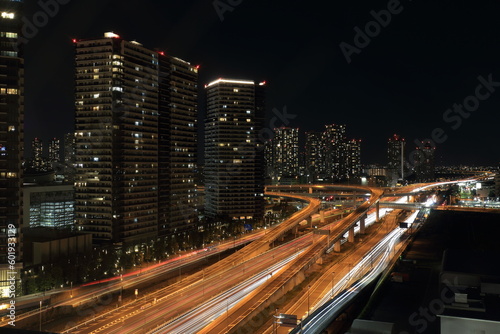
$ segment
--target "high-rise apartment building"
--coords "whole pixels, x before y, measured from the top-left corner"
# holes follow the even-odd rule
[[[19,40],[21,31],[23,12],[23,1],[11,1],[1,0],[0,5],[0,149],[0,281],[0,297],[7,297],[9,293],[9,279],[7,261],[12,258],[16,259],[15,271],[20,272],[19,267],[23,258],[21,229],[23,225],[22,210],[22,161],[24,149],[23,145],[24,99],[24,64],[22,46]],[[15,245],[15,252],[10,252],[7,248],[10,243]]]
[[[321,179],[325,169],[324,164],[322,144],[322,139],[323,133],[315,131],[311,131],[306,133],[305,152],[305,161],[307,177],[308,182],[313,183]]]
[[[56,138],[54,138],[50,141],[48,149],[48,157],[50,162],[60,162],[60,140]]]
[[[39,138],[34,138],[32,141],[32,167],[37,169],[42,167],[44,165],[43,152],[43,143],[41,139]]]
[[[178,58],[160,55],[160,72],[163,76],[160,80],[159,131],[159,235],[164,236],[177,236],[181,238],[194,229],[197,220],[196,197],[196,185],[195,181],[197,157],[198,66],[194,66],[189,63]]]
[[[334,125],[326,125],[322,140],[323,146],[325,169],[325,174],[327,178],[334,181],[347,177],[346,158],[347,158],[346,135],[346,126],[333,124]]]
[[[207,101],[207,115],[205,133],[205,187],[206,199],[205,212],[208,218],[218,220],[232,220],[236,224],[243,221],[261,221],[264,213],[264,202],[263,198],[264,186],[264,143],[259,140],[259,133],[263,126],[265,111],[265,104],[264,93],[265,83],[256,83],[252,81],[219,79],[206,85]]]
[[[299,174],[299,129],[297,128],[282,127],[274,129],[274,137],[271,143],[271,153],[272,177],[278,180],[282,178],[296,178]]]
[[[349,178],[358,176],[362,173],[361,156],[361,140],[353,139],[347,141],[346,145],[346,149],[347,157],[346,161],[347,177]]]
[[[429,142],[422,142],[421,145],[416,148],[415,163],[415,167],[414,165],[417,181],[434,181],[435,175],[435,147]]]
[[[388,166],[389,172],[392,176],[393,179],[404,179],[404,158],[406,142],[404,138],[396,134],[394,134],[388,141],[387,157],[388,161]]]
[[[138,42],[125,40],[113,33],[106,33],[102,39],[75,40],[76,52],[76,169],[75,189],[76,225],[80,230],[92,234],[95,242],[121,242],[133,244],[151,240],[157,236],[176,231],[178,227],[172,228],[170,224],[189,225],[193,216],[189,211],[195,209],[194,192],[194,170],[196,139],[196,83],[198,69],[180,60],[146,48]],[[188,203],[176,207],[173,203]]]
[[[68,165],[68,164],[72,165],[75,163],[76,159],[75,154],[76,156],[76,151],[75,134],[73,133],[69,133],[64,136],[64,163]]]
[[[75,135],[73,132],[65,134],[64,139],[64,151],[63,159],[64,167],[63,172],[65,181],[70,182],[74,182],[75,176],[76,152],[76,148]]]

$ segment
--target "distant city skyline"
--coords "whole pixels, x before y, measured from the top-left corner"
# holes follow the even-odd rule
[[[471,103],[480,78],[493,83],[492,90],[500,79],[499,49],[496,34],[500,24],[495,16],[500,10],[499,3],[434,3],[432,9],[422,2],[401,3],[401,11],[359,50],[348,63],[340,45],[346,43],[355,46],[356,34],[355,27],[364,30],[366,24],[374,20],[372,13],[387,9],[387,1],[364,1],[336,4],[335,10],[324,10],[321,3],[305,6],[301,3],[280,0],[270,3],[263,0],[242,3],[230,11],[224,12],[222,22],[211,1],[189,0],[168,2],[151,0],[139,6],[134,2],[111,0],[71,1],[60,7],[56,15],[45,24],[26,45],[26,143],[39,136],[46,142],[52,137],[61,137],[72,130],[74,113],[73,88],[73,51],[72,38],[91,38],[111,30],[130,40],[136,40],[152,48],[158,48],[200,65],[200,122],[206,117],[202,86],[218,77],[249,78],[268,82],[268,110],[287,108],[288,112],[298,116],[286,126],[300,127],[301,131],[321,130],[325,124],[346,124],[351,130],[351,137],[362,139],[366,151],[362,163],[385,163],[386,139],[396,132],[407,139],[407,153],[417,146],[413,142],[431,139],[435,131],[443,132],[444,141],[436,147],[436,165],[451,164],[498,165],[498,158],[485,143],[492,143],[498,138],[495,123],[488,120],[500,107],[499,93],[493,91],[477,106],[470,106],[474,111],[459,120],[454,105]],[[27,19],[43,9],[35,2],[27,5]],[[129,24],[132,16],[134,24]]]

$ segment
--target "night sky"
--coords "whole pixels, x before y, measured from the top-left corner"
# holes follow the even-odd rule
[[[386,139],[395,133],[403,135],[414,148],[413,139],[430,139],[435,128],[441,128],[447,139],[437,146],[437,164],[497,165],[500,160],[499,132],[500,92],[500,5],[498,1],[437,1],[403,0],[397,7],[395,1],[364,1],[220,0],[221,6],[228,3],[239,4],[223,13],[223,22],[215,9],[213,0],[71,0],[32,38],[26,46],[26,70],[25,77],[26,113],[25,118],[26,148],[35,136],[46,140],[73,131],[73,50],[71,38],[100,38],[105,31],[113,31],[128,40],[136,40],[149,48],[157,48],[195,64],[201,65],[200,87],[219,76],[268,82],[268,110],[275,108],[297,116],[287,125],[297,127],[304,131],[323,129],[325,124],[342,123],[347,125],[348,138],[362,138],[362,163],[386,163]],[[388,24],[379,31],[373,30],[369,43],[352,54],[349,65],[339,45],[343,42],[355,46],[355,26],[365,31],[365,25],[374,19],[371,12],[385,10],[389,7],[394,11]],[[458,123],[458,113],[448,114],[455,121],[445,121],[442,116],[456,103],[473,102],[480,75],[487,80],[489,75],[499,86],[472,111]],[[25,18],[31,22],[35,14],[42,9],[36,1],[28,1]],[[200,121],[206,111],[200,109]],[[489,92],[485,88],[479,91],[484,95]]]

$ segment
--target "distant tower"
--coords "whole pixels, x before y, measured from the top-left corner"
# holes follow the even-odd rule
[[[346,177],[347,171],[345,162],[347,157],[346,154],[346,126],[333,124],[334,125],[327,125],[322,139],[326,174],[332,181],[338,180]]]
[[[400,179],[404,180],[404,158],[406,142],[404,138],[396,134],[394,134],[388,141],[387,155],[388,163],[388,168],[390,172],[395,177],[392,177],[396,179]]]
[[[324,164],[322,146],[322,133],[315,131],[306,132],[305,155],[305,165],[307,178],[308,182],[313,183],[317,181],[320,176],[324,173]]]
[[[76,159],[76,148],[75,133],[69,133],[64,136],[64,177],[67,182],[74,182],[75,177]]]
[[[348,141],[347,142],[347,167],[348,177],[355,177],[360,175],[362,171],[361,160],[361,140],[353,139]]]
[[[36,169],[42,168],[44,164],[43,153],[43,144],[42,140],[38,138],[34,138],[32,141],[32,166]]]
[[[50,162],[60,162],[60,140],[56,138],[54,138],[50,141],[48,149],[48,157]]]
[[[73,166],[76,160],[75,161],[76,148],[75,141],[75,137],[74,133],[69,133],[64,136],[64,161],[66,165],[68,165]]]
[[[264,145],[259,138],[260,131],[263,127],[265,103],[264,96],[265,83],[258,84],[252,81],[219,79],[206,85],[207,99],[207,115],[205,131],[205,189],[206,197],[205,210],[206,216],[212,220],[223,221],[231,221],[233,225],[251,221],[258,222],[262,220],[264,211]]]
[[[415,168],[416,176],[418,181],[434,181],[435,177],[435,147],[429,142],[421,142],[422,145],[416,148],[417,152],[415,162]]]
[[[299,174],[299,128],[294,128],[283,127],[274,129],[274,137],[272,141],[272,162],[274,174],[273,176],[279,180],[281,178],[296,178]]]

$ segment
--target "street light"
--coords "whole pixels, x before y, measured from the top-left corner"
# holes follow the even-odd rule
[[[309,317],[310,305],[310,285],[308,285],[308,309],[307,313]]]
[[[42,300],[40,300],[39,304],[40,302],[39,318],[39,330],[40,332],[42,331],[41,327],[42,329]]]
[[[333,300],[334,290],[334,280],[335,272],[332,272],[332,281],[331,285],[332,283],[331,297]]]
[[[70,298],[73,298],[72,288],[72,284],[73,284],[71,281],[70,286]]]
[[[274,316],[275,320],[273,322],[273,330],[274,328],[273,332],[276,333],[277,333],[278,326],[277,317],[277,313],[279,309],[277,307],[275,310],[275,314]]]

